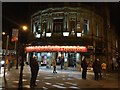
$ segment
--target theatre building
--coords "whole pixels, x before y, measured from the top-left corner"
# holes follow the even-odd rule
[[[30,56],[29,52],[30,53],[33,52],[33,55],[37,56],[37,59],[41,66],[44,65],[48,66],[49,67],[51,66],[52,58],[55,58],[57,62],[58,66],[60,63],[60,57],[63,56],[64,56],[64,65],[66,69],[69,67],[74,67],[79,68],[81,62],[83,58],[87,58],[86,59],[90,67],[95,58],[99,58],[102,62],[102,60],[107,60],[109,59],[108,54],[109,52],[107,48],[106,48],[108,44],[106,41],[107,29],[109,29],[110,28],[105,26],[108,25],[110,25],[109,17],[105,16],[107,13],[104,13],[105,15],[102,15],[96,12],[95,11],[95,10],[78,6],[79,7],[64,7],[66,6],[58,8],[58,7],[51,8],[47,8],[43,10],[41,10],[35,13],[31,16],[31,29],[34,34],[36,38],[36,41],[33,42],[31,46],[26,47],[27,57],[28,60]],[[110,63],[109,60],[108,63]]]

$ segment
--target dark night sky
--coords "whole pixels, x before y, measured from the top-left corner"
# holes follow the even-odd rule
[[[3,31],[8,32],[6,33],[10,33],[12,30],[12,28],[19,28],[19,26],[23,24],[27,24],[30,17],[29,16],[29,15],[27,11],[28,7],[27,3],[15,3],[9,2],[11,3],[2,3],[2,25]]]
[[[3,2],[2,5],[2,25],[3,31],[6,31],[7,33],[11,33],[12,29],[13,28],[17,28],[22,25],[25,24],[29,25],[27,24],[29,23],[30,25],[30,16],[34,13],[41,9],[43,9],[47,6],[49,6],[49,4],[45,3],[41,2],[43,3],[35,3],[31,2],[33,3],[27,2]],[[120,27],[119,23],[120,25],[120,3],[116,2],[117,3],[109,2],[111,18],[111,22],[115,24],[116,27],[117,25],[117,29],[119,29],[120,31],[119,25]]]

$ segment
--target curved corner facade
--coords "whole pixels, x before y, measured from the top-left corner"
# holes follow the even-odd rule
[[[45,46],[49,45],[56,46],[56,45],[61,46],[83,46],[87,47],[87,52],[68,52],[70,51],[64,52],[44,52],[37,50],[37,51],[33,53],[38,57],[38,61],[40,61],[40,64],[46,64],[47,67],[47,63],[51,64],[51,61],[53,57],[55,57],[57,61],[58,65],[59,63],[59,56],[60,58],[63,54],[65,58],[64,57],[65,62],[64,66],[67,67],[76,65],[76,67],[79,67],[79,65],[84,57],[86,58],[89,64],[90,67],[95,58],[99,58],[101,61],[106,60],[109,65],[111,61],[108,59],[113,58],[108,55],[112,50],[111,48],[109,49],[111,46],[111,44],[108,45],[108,37],[107,30],[109,30],[110,29],[106,26],[110,23],[108,18],[107,20],[107,17],[105,21],[105,17],[98,14],[91,10],[80,7],[75,8],[69,7],[64,7],[60,8],[50,8],[43,10],[39,11],[31,16],[31,29],[37,39],[36,45],[35,43],[34,46]],[[113,56],[112,52],[111,55]]]

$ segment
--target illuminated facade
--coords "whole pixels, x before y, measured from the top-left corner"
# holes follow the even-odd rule
[[[114,40],[112,39],[107,39],[110,38],[108,33],[110,29],[109,25],[110,27],[109,15],[107,11],[104,16],[100,15],[94,11],[81,7],[64,7],[60,8],[50,8],[43,10],[39,11],[31,16],[31,29],[37,39],[33,44],[34,50],[32,49],[34,53],[34,55],[37,55],[38,59],[39,62],[46,60],[45,64],[47,61],[51,61],[54,56],[57,60],[61,55],[64,55],[67,66],[72,66],[74,62],[74,60],[77,65],[81,63],[82,57],[84,57],[85,56],[88,61],[88,63],[92,63],[93,62],[95,58],[99,58],[102,62],[102,60],[106,60],[108,63],[109,64],[111,63],[110,59],[114,56],[113,53],[110,53],[113,49],[111,48],[112,44],[110,40]],[[87,48],[87,50],[86,52],[70,51],[69,50],[65,51],[64,50],[62,51],[46,51],[48,50],[42,52],[37,46],[69,46],[83,46]],[[116,49],[117,45],[117,39],[114,46]],[[39,49],[35,49],[36,46]],[[112,57],[109,57],[109,53],[111,56]],[[30,50],[27,52],[31,52]]]

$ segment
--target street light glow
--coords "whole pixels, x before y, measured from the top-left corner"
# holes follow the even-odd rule
[[[3,32],[2,31],[2,35],[5,35],[7,33]]]
[[[23,26],[22,29],[26,31],[28,28],[27,26]]]

